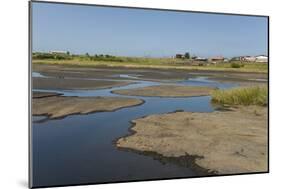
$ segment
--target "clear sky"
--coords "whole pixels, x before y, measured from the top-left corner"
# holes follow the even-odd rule
[[[263,17],[241,16],[179,12],[136,9],[73,5],[42,3],[32,2],[33,19],[32,23],[33,43],[33,52],[42,51],[47,52],[51,50],[64,50],[79,54],[107,54],[125,56],[149,56],[154,57],[171,56],[180,53],[189,52],[193,55],[202,56],[206,57],[220,55],[227,57],[242,55],[252,55],[267,54],[267,45],[268,41],[267,36],[267,18]]]

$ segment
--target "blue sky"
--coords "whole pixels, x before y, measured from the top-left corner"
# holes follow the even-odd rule
[[[221,55],[227,57],[242,55],[250,55],[267,54],[267,45],[268,41],[267,36],[267,17],[258,17],[225,15],[184,12],[159,11],[153,10],[101,7],[93,6],[40,3],[32,2],[33,20],[32,19],[33,46],[33,52],[42,51],[47,52],[51,50],[63,50],[78,54],[107,54],[125,56],[142,56],[161,57],[171,56],[177,53],[189,52],[194,55],[207,57]]]

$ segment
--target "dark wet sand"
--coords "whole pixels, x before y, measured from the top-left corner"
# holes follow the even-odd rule
[[[62,94],[50,92],[36,92],[38,91],[34,92],[33,90],[32,95],[33,100],[35,98],[43,98],[48,97],[59,96]]]
[[[173,80],[182,80],[199,76],[203,76],[208,77],[215,80],[233,82],[242,82],[261,83],[265,83],[269,76],[265,73],[250,73],[240,72],[218,71],[202,71],[192,70],[160,69],[126,68],[122,68],[114,67],[116,68],[102,67],[97,67],[93,68],[68,66],[68,67],[60,65],[47,65],[33,64],[33,70],[42,73],[43,75],[62,78],[65,77],[88,78],[111,79],[125,79],[123,78],[119,78],[117,75],[124,74],[140,75],[139,78],[143,80],[154,80],[158,81]],[[266,81],[252,81],[256,79],[261,79]]]
[[[38,78],[33,78],[33,88],[36,89],[46,89],[51,90],[70,89],[87,90],[100,89],[116,87],[120,86],[124,86],[129,84],[133,82],[121,81],[110,81],[94,80],[76,79],[52,78],[42,78],[36,77]]]

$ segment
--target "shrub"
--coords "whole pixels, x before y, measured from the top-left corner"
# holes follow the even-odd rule
[[[238,63],[231,63],[231,68],[239,68],[244,67],[244,64]]]
[[[266,86],[261,87],[255,86],[257,87],[246,87],[236,88],[225,90],[214,90],[211,94],[212,98],[212,102],[228,105],[259,105],[264,106],[268,104],[267,98],[268,94],[268,91]]]
[[[33,59],[54,59],[55,58],[54,55],[47,53],[36,53],[38,54],[33,54]]]
[[[73,58],[69,55],[65,54],[66,55],[61,54],[57,54],[45,53],[35,53],[32,55],[33,59],[48,59],[63,60],[68,60]]]

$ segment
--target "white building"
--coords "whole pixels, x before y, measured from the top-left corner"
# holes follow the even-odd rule
[[[259,55],[254,58],[256,58],[256,62],[268,62],[268,57],[264,55]]]
[[[197,57],[193,60],[200,61],[207,61],[209,59],[202,57]]]
[[[54,50],[56,51],[50,51],[50,54],[67,54],[67,51],[58,51]]]
[[[243,61],[254,62],[256,61],[256,57],[252,56],[244,56],[242,59]]]

